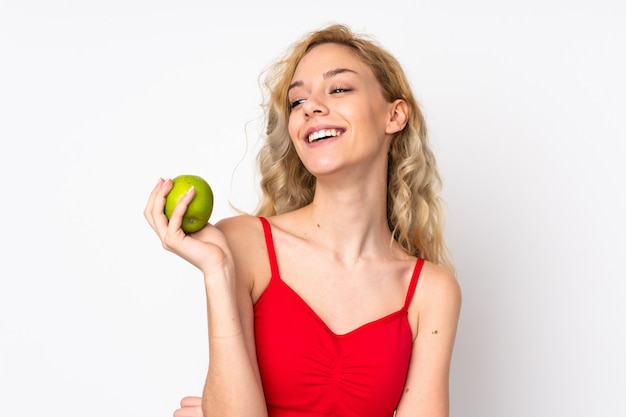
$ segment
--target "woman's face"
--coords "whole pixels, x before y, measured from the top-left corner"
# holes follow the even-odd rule
[[[357,172],[370,170],[377,164],[386,171],[386,157],[391,136],[396,130],[391,127],[389,122],[394,110],[394,103],[387,102],[383,96],[380,85],[371,70],[350,48],[343,45],[329,43],[316,46],[305,55],[297,66],[288,93],[288,97],[291,108],[288,127],[290,135],[300,159],[310,172],[316,177],[350,169]]]

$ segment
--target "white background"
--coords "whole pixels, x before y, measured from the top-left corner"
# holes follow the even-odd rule
[[[626,299],[624,263],[626,249],[625,130],[626,18],[617,1],[394,1],[240,2],[118,0],[114,1],[66,1],[3,0],[0,4],[0,209],[2,245],[0,271],[0,416],[170,416],[181,396],[200,393],[207,364],[206,324],[202,278],[195,269],[162,248],[141,214],[156,179],[186,173],[202,175],[213,185],[217,201],[212,221],[235,214],[229,203],[251,212],[257,198],[254,156],[259,146],[259,73],[303,33],[339,21],[374,36],[402,61],[424,110],[444,180],[448,209],[447,234],[465,296],[451,375],[453,417],[624,416]]]

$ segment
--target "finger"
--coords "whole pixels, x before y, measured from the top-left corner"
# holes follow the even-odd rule
[[[158,200],[161,192],[164,185],[167,181],[166,179],[160,178],[150,194],[144,210],[144,215],[148,218],[152,218],[153,211],[155,204]]]
[[[182,247],[183,241],[187,238],[187,234],[182,229],[183,217],[189,204],[195,195],[195,191],[193,185],[185,194],[181,196],[174,209],[171,214],[162,238],[163,247],[168,250],[176,252]]]
[[[188,396],[183,398],[180,403],[181,407],[174,412],[174,417],[203,417],[203,413],[201,407],[202,401],[201,397]]]
[[[168,228],[170,232],[174,232],[181,228],[182,222],[183,217],[186,211],[189,204],[193,199],[195,195],[195,190],[192,185],[187,192],[183,195],[180,198],[170,217],[169,222]]]
[[[153,227],[162,240],[166,232],[168,220],[164,213],[164,209],[167,195],[173,187],[173,183],[171,179],[166,179],[162,181],[159,188],[153,191],[154,193],[149,210]]]
[[[195,407],[186,407],[175,410],[173,414],[174,417],[203,417],[202,407],[198,406],[193,406]]]
[[[182,398],[180,403],[182,407],[202,406],[202,398],[200,397],[192,396],[189,396]]]
[[[154,204],[158,191],[162,186],[164,179],[160,178],[157,183],[151,192],[143,212],[144,216],[152,226],[152,208]]]

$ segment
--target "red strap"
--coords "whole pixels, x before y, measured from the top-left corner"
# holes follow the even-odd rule
[[[278,266],[274,248],[272,235],[271,228],[269,221],[264,217],[258,216],[263,226],[264,233],[266,245],[267,246],[268,256],[271,268],[272,276],[277,277],[279,276],[278,271]]]
[[[411,280],[407,293],[403,310],[407,310],[409,306],[416,288],[424,261],[424,258],[418,258],[416,262]]]

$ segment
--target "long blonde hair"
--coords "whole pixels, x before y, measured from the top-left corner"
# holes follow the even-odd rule
[[[387,204],[388,223],[394,239],[408,252],[454,271],[443,238],[443,210],[440,195],[441,181],[434,156],[428,144],[428,136],[424,119],[402,67],[392,55],[366,35],[356,35],[345,25],[332,25],[318,31],[312,32],[291,47],[286,54],[266,71],[264,80],[265,96],[263,105],[265,113],[266,139],[258,155],[258,162],[261,175],[262,196],[256,215],[269,216],[294,210],[312,203],[316,183],[315,178],[306,169],[297,155],[288,132],[288,123],[290,110],[287,93],[297,66],[303,56],[315,46],[326,43],[336,43],[350,47],[371,69],[381,86],[386,100],[390,102],[401,99],[407,102],[409,109],[409,117],[405,128],[392,138],[389,154]]]

